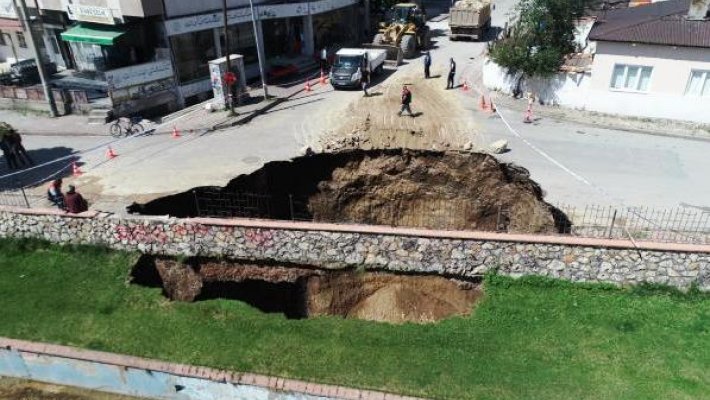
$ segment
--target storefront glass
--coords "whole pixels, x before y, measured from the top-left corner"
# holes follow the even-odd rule
[[[209,77],[208,61],[218,58],[215,43],[214,31],[210,29],[208,30],[188,33],[181,35],[174,36],[170,38],[177,66],[179,81],[185,83]]]
[[[245,64],[250,64],[258,62],[257,56],[256,43],[254,35],[253,26],[251,23],[245,23],[234,25],[229,27],[229,45],[231,54],[239,54],[243,56]],[[220,32],[220,46],[224,49],[224,37],[223,32]]]

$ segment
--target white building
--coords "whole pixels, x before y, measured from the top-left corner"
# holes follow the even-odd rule
[[[668,0],[629,8],[612,9],[598,14],[590,30],[585,28],[589,25],[583,20],[578,30],[578,46],[585,54],[571,55],[557,75],[549,79],[529,79],[524,82],[523,91],[535,93],[541,102],[577,109],[644,118],[658,118],[710,123],[710,0]],[[490,61],[484,68],[484,84],[490,89],[511,93],[518,79]]]

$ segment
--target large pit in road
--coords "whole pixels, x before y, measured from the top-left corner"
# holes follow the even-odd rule
[[[157,199],[145,204],[134,204],[128,207],[129,212],[180,217],[210,216],[310,220],[325,222],[341,222],[441,229],[506,231],[511,232],[550,233],[559,232],[570,223],[563,214],[543,200],[543,191],[524,168],[499,162],[490,155],[478,153],[421,151],[394,149],[390,150],[357,150],[317,154],[301,157],[288,161],[271,162],[251,174],[238,176],[223,187],[198,187],[186,192]]]

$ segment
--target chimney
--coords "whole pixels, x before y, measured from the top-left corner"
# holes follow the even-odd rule
[[[691,0],[689,9],[688,14],[688,20],[702,20],[710,17],[710,0]]]

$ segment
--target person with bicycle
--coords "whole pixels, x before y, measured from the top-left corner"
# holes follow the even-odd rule
[[[140,123],[143,119],[140,117],[134,116],[129,118],[125,118],[119,117],[110,127],[110,132],[111,136],[115,137],[128,136],[135,134],[139,134],[144,132],[144,126]],[[127,122],[123,121],[127,120]]]

